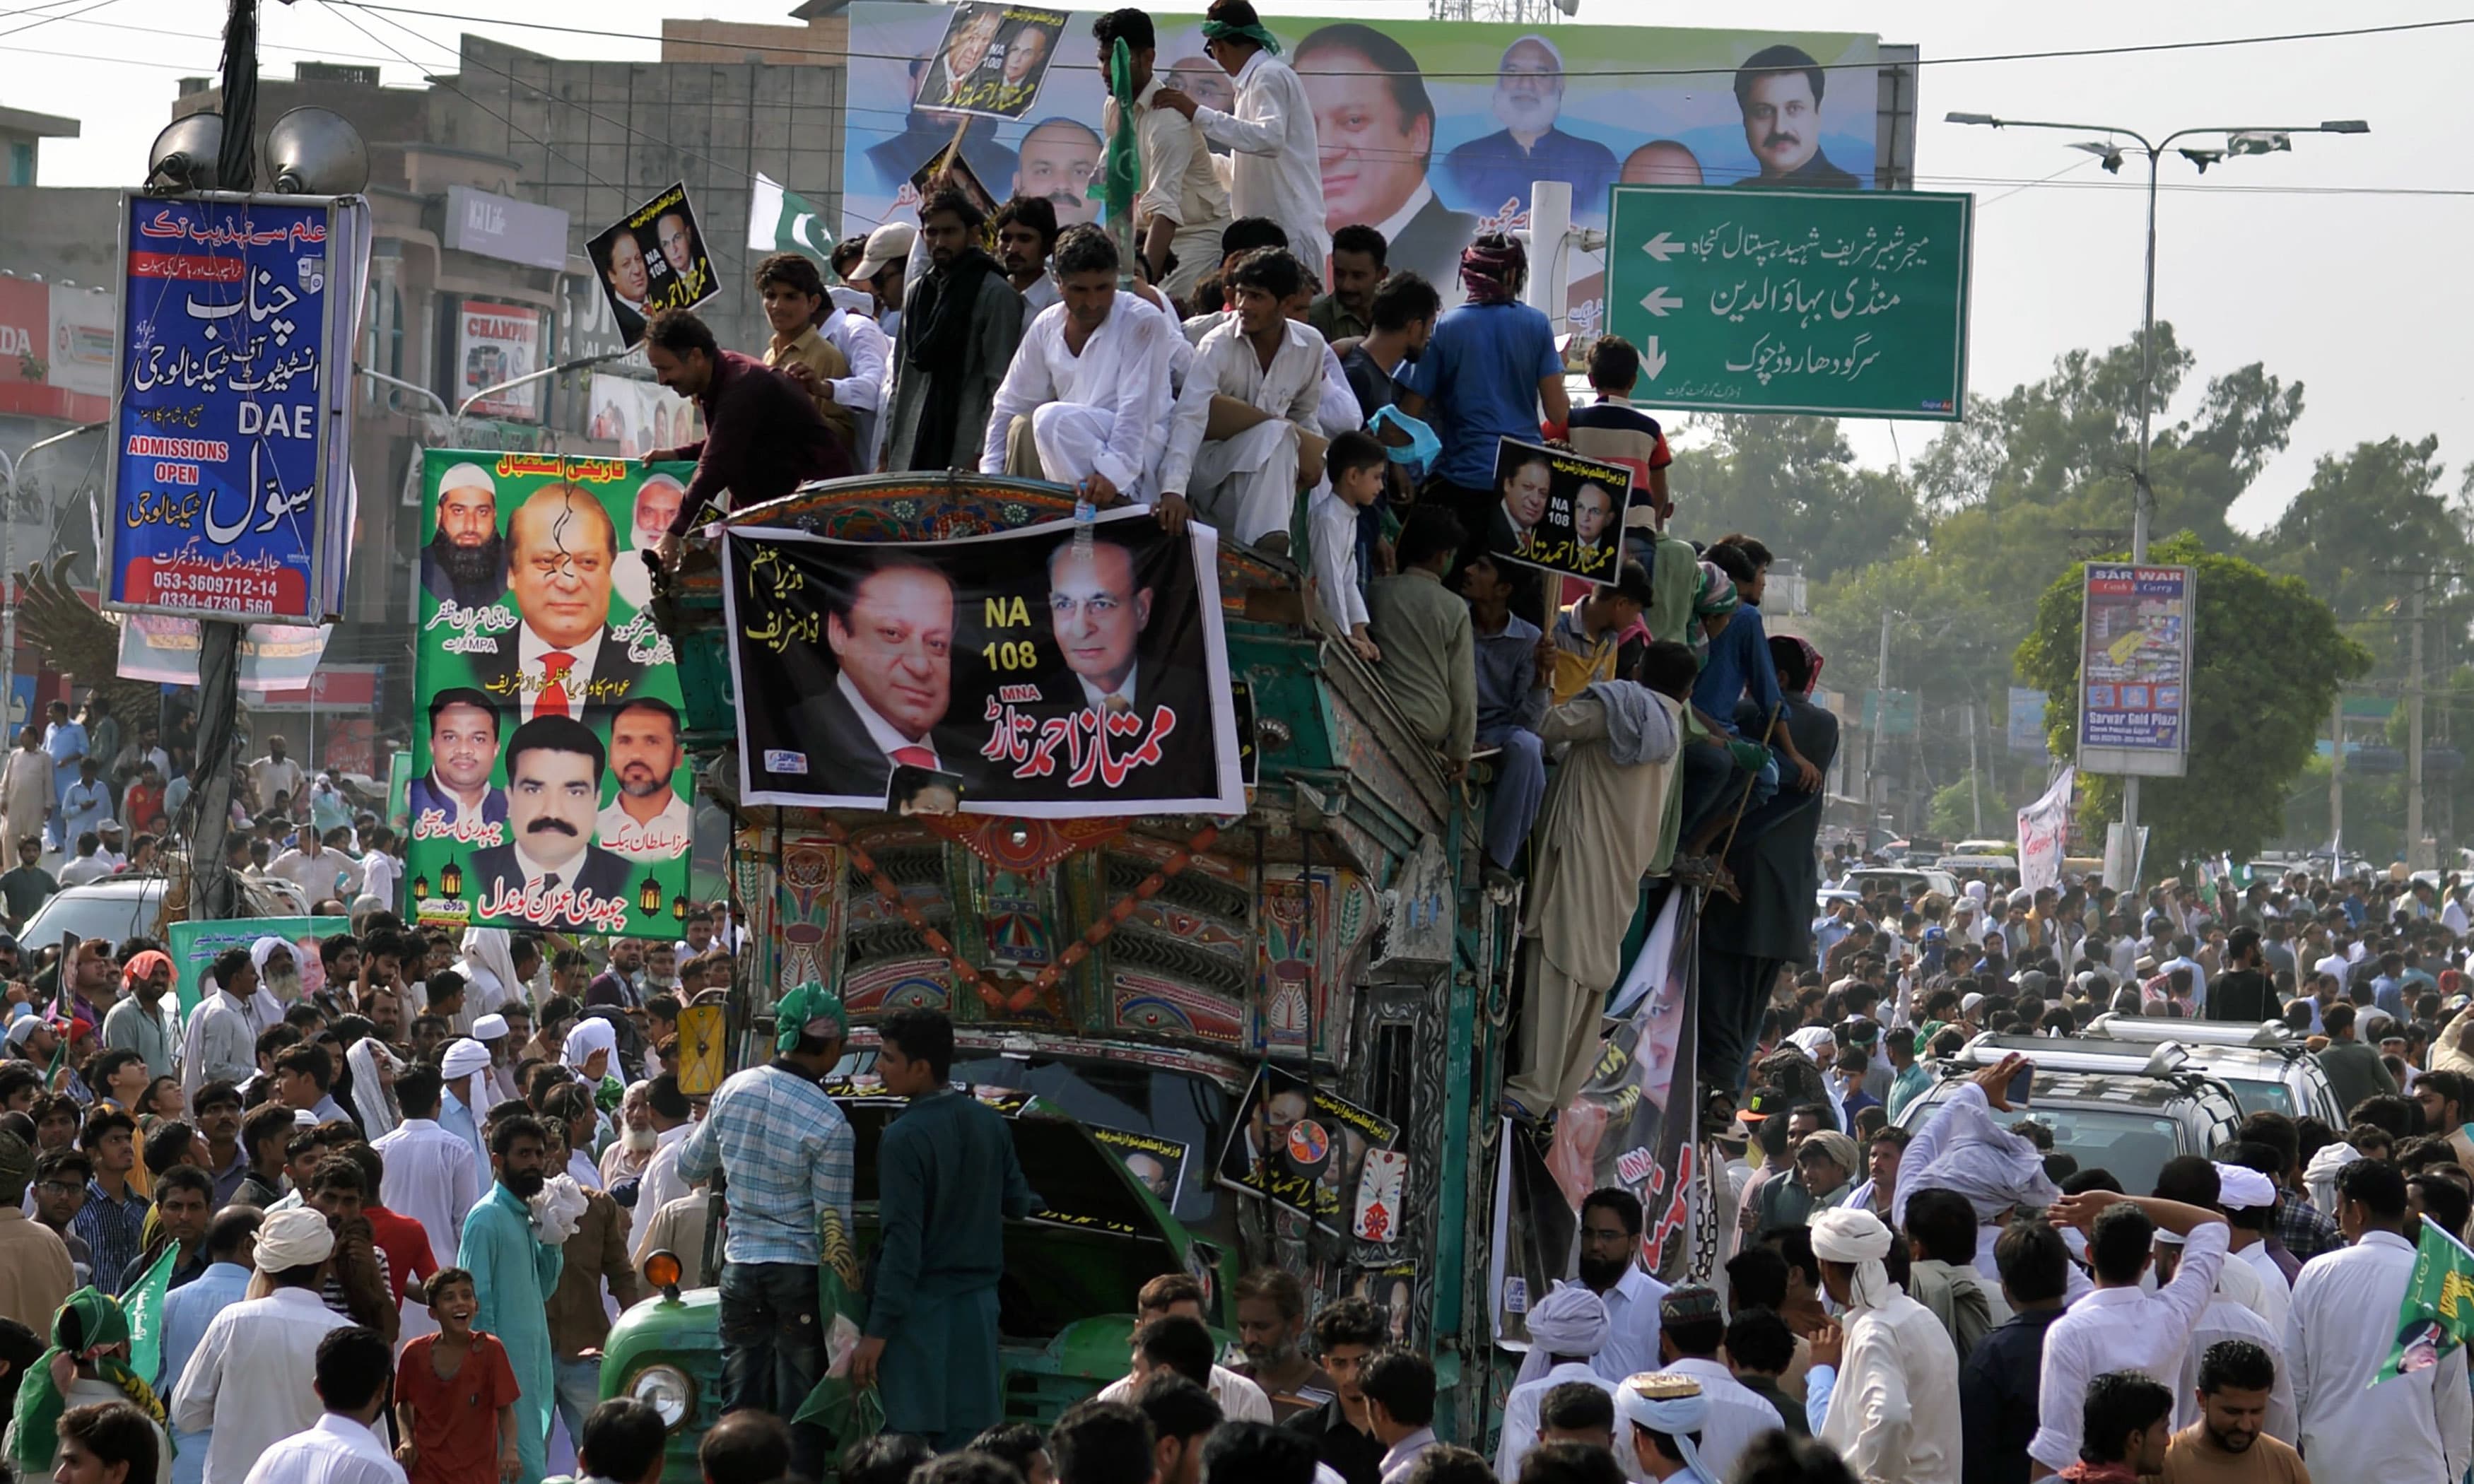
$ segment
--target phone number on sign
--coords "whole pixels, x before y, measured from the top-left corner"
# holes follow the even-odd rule
[[[274,579],[210,574],[183,574],[174,571],[159,571],[154,576],[154,601],[160,603],[188,601],[230,600],[233,612],[275,614],[279,595],[279,584]]]

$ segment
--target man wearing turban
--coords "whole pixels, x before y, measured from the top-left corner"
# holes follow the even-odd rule
[[[1813,1333],[1807,1411],[1816,1438],[1837,1450],[1862,1484],[1957,1484],[1962,1442],[1956,1356],[1948,1333],[1931,1312],[1890,1282],[1884,1263],[1892,1240],[1889,1229],[1868,1210],[1840,1208],[1816,1212],[1809,1232],[1824,1288],[1844,1313],[1839,1323]]]
[[[1506,1403],[1496,1462],[1497,1477],[1511,1480],[1518,1475],[1522,1460],[1536,1441],[1540,1415],[1546,1393],[1564,1382],[1587,1382],[1613,1394],[1615,1385],[1596,1375],[1589,1361],[1606,1346],[1611,1327],[1607,1306],[1595,1292],[1582,1282],[1559,1282],[1527,1312],[1530,1347]]]

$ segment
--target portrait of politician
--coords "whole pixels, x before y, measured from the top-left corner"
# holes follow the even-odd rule
[[[1041,80],[1040,66],[1055,39],[1050,29],[1034,22],[1022,24],[1007,39],[1004,49],[1000,86],[995,103],[996,110],[1017,118],[1031,107]]]
[[[1610,578],[1615,574],[1613,563],[1617,540],[1613,526],[1624,497],[1620,492],[1594,479],[1581,482],[1572,498],[1575,543],[1571,568],[1589,576]]]
[[[1526,211],[1533,182],[1540,179],[1570,181],[1574,213],[1593,217],[1602,214],[1618,169],[1613,151],[1603,143],[1574,135],[1557,128],[1565,87],[1564,59],[1559,49],[1546,37],[1532,35],[1519,37],[1501,56],[1492,103],[1494,117],[1505,126],[1501,131],[1459,145],[1446,156],[1444,171],[1455,203],[1484,216],[1503,215],[1507,203]]]
[[[593,843],[605,760],[604,746],[586,724],[570,716],[543,715],[518,726],[507,744],[506,757],[509,842],[471,851],[467,873],[477,881],[477,902],[509,893],[565,891],[624,900],[631,890],[632,871],[626,859]]]
[[[441,478],[433,538],[422,553],[423,585],[437,599],[470,609],[495,605],[505,593],[504,545],[498,531],[495,480],[481,465],[462,463],[450,467]]]
[[[649,310],[646,302],[650,294],[650,273],[644,251],[630,230],[621,226],[611,235],[602,273],[613,299],[612,311],[623,340],[631,347],[641,340]]]
[[[1435,108],[1413,56],[1398,42],[1367,24],[1341,23],[1322,27],[1301,40],[1293,59],[1315,116],[1327,230],[1358,223],[1376,228],[1388,243],[1387,267],[1395,274],[1407,270],[1421,275],[1456,302],[1460,255],[1476,232],[1476,217],[1446,208],[1426,179],[1437,122]],[[1320,275],[1324,265],[1309,264]]]
[[[820,793],[884,800],[896,763],[953,773],[972,754],[969,746],[938,734],[950,703],[957,608],[953,585],[941,570],[897,549],[880,548],[866,554],[867,568],[848,590],[833,589],[826,597],[826,636],[837,672],[831,682],[798,703],[790,714],[791,735],[771,745],[806,754],[806,779]],[[751,754],[761,762],[764,751],[751,736]]]
[[[615,586],[631,607],[641,610],[648,605],[652,596],[651,569],[644,560],[655,552],[685,499],[685,486],[669,475],[657,473],[646,475],[639,485],[633,508],[628,544],[617,562]],[[647,444],[646,447],[674,446],[691,441],[695,435],[691,432],[667,444]]]
[[[1162,741],[1161,761],[1128,773],[1113,794],[1131,799],[1192,798],[1218,793],[1211,700],[1201,654],[1179,655],[1158,641],[1162,633],[1188,626],[1152,622],[1156,611],[1166,617],[1157,589],[1143,583],[1136,551],[1107,534],[1095,534],[1086,550],[1071,538],[1060,540],[1048,558],[1050,628],[1064,669],[1042,678],[1041,694],[1051,713],[1130,713],[1144,722],[1144,732],[1110,740],[1110,756],[1121,758],[1140,748],[1163,706],[1175,716],[1174,726]],[[1063,766],[1048,782],[1061,785],[1074,770]],[[1107,792],[1096,782],[1072,792],[1083,795]],[[1154,640],[1149,653],[1142,646],[1147,635]]]
[[[908,84],[913,100],[901,132],[867,147],[864,152],[878,178],[878,188],[887,200],[898,197],[912,176],[941,150],[950,145],[958,127],[962,130],[961,155],[982,182],[1010,180],[1017,168],[1016,153],[996,139],[997,120],[983,115],[961,115],[935,108],[928,93],[927,78],[942,64],[940,59],[921,57],[909,61]]]
[[[692,276],[696,254],[693,237],[684,212],[675,210],[665,214],[656,223],[657,240],[663,255],[671,270],[683,278]]]
[[[1100,171],[1104,146],[1098,132],[1077,120],[1051,117],[1034,125],[1022,138],[1011,196],[1048,198],[1055,207],[1059,228],[1096,223],[1104,203],[1091,187]]]
[[[1812,57],[1794,45],[1779,44],[1756,52],[1734,74],[1734,90],[1740,108],[1746,144],[1759,166],[1758,175],[1735,180],[1737,186],[1855,188],[1860,183],[1856,177],[1832,165],[1820,149],[1821,112],[1828,75]]]
[[[429,772],[410,782],[408,803],[418,835],[420,823],[430,813],[446,828],[505,823],[508,814],[505,791],[490,785],[490,776],[498,756],[499,710],[487,695],[474,687],[445,688],[432,697],[427,709]]]
[[[672,782],[685,758],[680,712],[667,702],[647,695],[623,702],[610,716],[609,765],[618,786],[612,802],[597,813],[594,829],[598,844],[628,860],[642,862],[670,860],[686,853],[692,842],[692,810]]]
[[[983,103],[973,103],[973,95],[989,79],[982,71],[989,60],[1004,20],[1003,7],[982,7],[961,19],[943,53],[932,63],[925,81],[916,91],[916,102],[923,107],[948,106],[985,107]]]
[[[612,634],[609,621],[618,552],[616,528],[595,494],[571,483],[542,485],[515,512],[507,532],[507,588],[520,623],[491,637],[496,652],[471,656],[480,687],[499,701],[513,703],[520,723],[543,715],[578,717],[587,705],[611,706],[634,696],[643,678],[643,667]]]
[[[1519,450],[1512,456],[1517,461],[1498,474],[1501,501],[1492,514],[1489,550],[1501,554],[1527,555],[1533,543],[1536,529],[1546,514],[1553,483],[1549,456],[1542,451]]]

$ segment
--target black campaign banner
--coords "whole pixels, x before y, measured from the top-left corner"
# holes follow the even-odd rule
[[[660,310],[692,307],[714,297],[718,287],[694,211],[683,182],[668,187],[587,241],[587,253],[602,284],[604,296],[626,345],[633,348],[643,338],[645,322]]]
[[[1524,443],[1507,438],[1500,440],[1496,468],[1498,502],[1489,515],[1488,551],[1493,556],[1597,582],[1611,582],[1615,575],[1632,476],[1625,467],[1584,458],[1569,451]]]
[[[1180,812],[1236,815],[1245,807],[1217,579],[1215,534],[1198,525],[1172,537],[1140,508],[927,545],[838,540],[791,530],[731,529],[724,539],[726,610],[743,727],[740,738],[742,798],[750,803],[818,807],[930,809],[1052,818]]]

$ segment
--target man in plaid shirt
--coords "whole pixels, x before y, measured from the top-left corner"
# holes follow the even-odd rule
[[[715,1092],[709,1115],[678,1147],[677,1165],[682,1179],[692,1185],[722,1169],[729,1185],[730,1213],[719,1286],[720,1328],[724,1356],[722,1411],[755,1409],[788,1419],[825,1372],[826,1358],[818,1302],[819,1221],[825,1208],[834,1209],[848,1231],[853,1203],[855,1138],[848,1120],[819,1084],[840,1058],[849,1023],[839,999],[813,981],[796,989],[777,1006],[777,1060],[732,1076]],[[793,1472],[805,1478],[822,1477],[825,1440],[812,1424],[792,1425]]]

